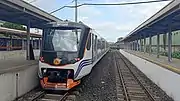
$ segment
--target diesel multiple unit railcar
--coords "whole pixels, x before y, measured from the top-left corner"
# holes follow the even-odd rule
[[[78,23],[66,21],[61,21],[63,22],[57,22],[46,24],[43,30],[42,47],[40,52],[39,67],[39,71],[38,73],[40,80],[41,85],[43,89],[48,90],[68,90],[74,87],[79,84],[80,84],[80,79],[86,75],[90,73],[93,67],[107,52],[109,48],[108,49],[108,44],[106,40],[101,37],[93,30],[89,27],[85,25],[82,23]]]

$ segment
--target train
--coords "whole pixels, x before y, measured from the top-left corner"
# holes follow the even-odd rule
[[[0,37],[0,51],[8,51],[12,50],[10,51],[15,50],[25,50],[27,45],[26,44],[27,42],[25,38],[24,39],[18,38],[11,38],[13,39],[6,37]],[[39,39],[32,39],[34,40],[30,40],[31,45],[32,43],[33,49],[39,49],[39,45],[40,45]]]
[[[27,32],[25,31],[13,29],[8,28],[0,27],[0,51],[6,51],[19,50],[23,50],[27,49]],[[41,35],[39,34],[34,33],[30,33],[31,38],[30,42],[32,45],[33,49],[39,49],[39,48],[41,44]]]
[[[40,80],[41,87],[45,90],[64,90],[66,91],[71,89],[80,84],[82,78],[90,73],[97,62],[108,52],[109,48],[108,42],[103,38],[94,30],[81,22],[77,22],[63,21],[61,22],[52,22],[44,25],[43,31],[42,42],[42,46],[40,50],[39,67],[39,71],[38,73]]]

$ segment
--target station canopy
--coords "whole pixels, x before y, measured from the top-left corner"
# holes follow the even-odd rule
[[[62,21],[62,20],[54,16],[49,14],[42,10],[24,1],[20,0],[0,0],[0,20],[6,21],[10,22],[24,25],[28,25],[30,21],[30,24],[31,28],[42,28],[43,26],[43,24],[50,22],[55,22]]]
[[[136,28],[125,37],[122,41],[133,41],[143,37],[144,38],[146,38],[150,36],[150,35],[153,36],[159,34],[164,34],[169,32],[170,31],[175,31],[180,30],[180,0],[173,0],[173,1],[168,4],[168,5],[163,8],[158,12],[143,23]]]

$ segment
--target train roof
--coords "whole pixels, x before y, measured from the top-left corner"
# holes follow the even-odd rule
[[[81,22],[77,23],[79,22],[64,21],[61,21],[57,22],[51,22],[44,25],[44,28],[56,27],[54,28],[58,27],[56,28],[61,27],[63,28],[64,27],[68,28],[66,27],[73,28],[90,28],[90,27],[86,25]]]
[[[78,28],[87,28],[91,29],[99,36],[100,36],[102,41],[106,41],[106,39],[102,38],[99,34],[90,27],[86,25],[82,22],[73,22],[65,20],[66,21],[55,22],[51,22],[44,25],[44,28],[58,28],[58,27],[63,29],[63,28],[67,30],[69,28],[70,29],[75,28],[73,29]]]

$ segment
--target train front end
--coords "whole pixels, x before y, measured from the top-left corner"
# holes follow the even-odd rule
[[[68,23],[54,24],[50,25],[44,28],[43,31],[42,46],[40,54],[39,65],[39,70],[38,74],[40,79],[40,83],[43,89],[48,90],[68,90],[80,84],[80,80],[74,80],[74,73],[77,69],[80,60],[79,53],[80,48],[79,43],[80,45],[81,36],[83,32],[83,28],[75,26],[76,25],[71,25],[67,22]]]

